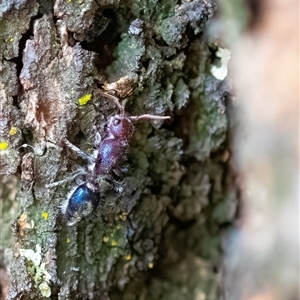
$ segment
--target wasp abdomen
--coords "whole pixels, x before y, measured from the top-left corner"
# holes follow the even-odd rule
[[[69,199],[66,209],[67,218],[68,222],[68,225],[73,225],[80,221],[83,216],[87,216],[91,214],[97,208],[98,204],[98,193],[89,188],[87,184],[82,184],[76,188]]]

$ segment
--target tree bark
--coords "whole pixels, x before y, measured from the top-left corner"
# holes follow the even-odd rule
[[[18,207],[5,196],[2,201],[8,203],[3,215],[12,210],[19,215],[14,224],[14,245],[10,251],[7,242],[3,243],[4,256],[10,276],[10,285],[7,299],[174,299],[217,299],[220,293],[219,275],[222,251],[221,243],[222,233],[232,222],[236,213],[237,197],[228,163],[229,154],[228,149],[226,104],[229,99],[229,88],[224,80],[219,80],[210,73],[217,49],[203,32],[207,21],[213,16],[216,6],[211,0],[195,0],[190,2],[96,1],[14,1],[0,5],[2,37],[1,83],[0,132],[2,145],[0,170],[6,182],[9,175],[15,174],[21,162],[23,178],[16,200]],[[126,113],[133,116],[148,113],[159,115],[169,115],[173,118],[168,122],[142,121],[136,125],[136,131],[129,149],[127,171],[120,176],[122,191],[118,192],[108,183],[101,183],[100,204],[96,214],[74,226],[67,226],[60,209],[70,190],[79,183],[75,180],[47,189],[47,184],[66,178],[84,162],[65,146],[63,140],[67,139],[84,151],[89,152],[93,149],[95,127],[104,136],[107,117],[119,111],[115,104],[98,91],[105,89],[122,99],[127,98]],[[10,225],[5,217],[3,232],[7,232]],[[33,160],[24,155],[34,153]],[[23,144],[31,145],[19,148]]]

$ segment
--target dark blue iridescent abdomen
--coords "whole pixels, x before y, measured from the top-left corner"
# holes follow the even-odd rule
[[[78,222],[82,217],[83,216],[87,216],[91,214],[97,207],[98,203],[98,193],[95,192],[90,189],[87,185],[88,184],[83,184],[79,186],[78,186],[74,192],[72,194],[68,202],[67,208],[66,210],[68,222],[68,225],[72,225]]]

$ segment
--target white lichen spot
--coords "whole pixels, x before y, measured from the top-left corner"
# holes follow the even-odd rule
[[[37,245],[36,248],[36,252],[32,249],[20,249],[19,251],[21,256],[23,256],[28,260],[33,261],[31,262],[35,265],[33,266],[39,266],[41,262],[42,257],[41,256],[41,249],[40,245]]]
[[[219,48],[216,54],[220,59],[220,65],[218,66],[213,65],[211,68],[211,71],[212,75],[216,77],[217,79],[222,80],[227,76],[228,70],[228,63],[231,55],[231,51],[225,48]]]

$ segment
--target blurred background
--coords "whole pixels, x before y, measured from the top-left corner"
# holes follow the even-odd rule
[[[231,58],[229,62],[229,72],[234,88],[236,112],[234,117],[238,125],[233,134],[233,154],[235,167],[238,174],[238,180],[241,190],[242,207],[237,229],[225,239],[226,244],[225,273],[225,299],[269,300],[274,299],[299,299],[299,2],[295,0],[251,0],[245,1],[225,0],[219,1],[220,17],[215,25],[227,46],[231,51]]]

